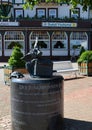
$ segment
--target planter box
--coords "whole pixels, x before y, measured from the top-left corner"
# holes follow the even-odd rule
[[[10,75],[13,71],[17,71],[23,74],[29,73],[28,72],[25,68],[14,68],[10,66],[6,66],[5,64],[4,69],[4,83],[8,85],[10,85]]]
[[[84,63],[78,63],[78,66],[80,74],[90,76],[92,76],[92,62],[88,63],[86,62],[82,62]]]

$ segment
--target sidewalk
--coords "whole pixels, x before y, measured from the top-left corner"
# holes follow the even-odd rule
[[[81,77],[81,78],[73,80],[69,80],[65,81],[64,86],[64,117],[68,119],[65,121],[69,123],[68,125],[72,128],[73,126],[74,130],[92,130],[92,77]],[[71,128],[70,130],[72,130]]]
[[[86,77],[82,76],[76,79],[66,80],[64,82],[64,128],[62,129],[67,130],[92,130],[92,77]],[[3,69],[0,69],[0,130],[11,130],[11,126],[10,115],[11,114],[10,109],[10,86],[8,86],[4,85],[3,76]]]

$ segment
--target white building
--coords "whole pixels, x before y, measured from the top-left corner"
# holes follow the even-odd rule
[[[3,7],[4,3],[8,3],[5,5],[9,7],[8,10],[5,6],[4,8],[1,15],[3,14],[5,15],[9,14],[8,15],[7,21],[4,17],[1,16],[0,29],[0,57],[1,57],[0,61],[6,61],[9,57],[10,56],[12,51],[11,44],[14,44],[14,42],[17,42],[22,45],[22,49],[23,53],[25,53],[29,52],[31,48],[32,48],[35,41],[36,35],[38,38],[40,48],[42,51],[44,56],[50,57],[51,59],[58,60],[63,60],[70,59],[72,55],[74,55],[79,56],[80,46],[82,46],[86,49],[92,49],[91,40],[92,42],[92,31],[91,26],[92,10],[88,9],[87,11],[83,12],[82,8],[79,4],[74,10],[71,10],[71,5],[65,4],[47,3],[43,2],[33,8],[33,10],[29,9],[24,10],[23,7],[24,0],[1,0],[0,5],[1,7],[2,5]],[[10,11],[9,13],[9,9],[10,7]],[[73,48],[76,47],[76,49]]]

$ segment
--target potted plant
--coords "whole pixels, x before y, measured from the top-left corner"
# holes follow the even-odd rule
[[[86,51],[81,54],[77,61],[78,63],[78,65],[80,73],[81,74],[85,75],[90,76],[92,75],[92,51],[88,50],[90,51]]]
[[[23,48],[23,47],[19,42],[13,41],[8,45],[8,49],[13,49],[14,46],[18,46],[19,48]]]
[[[43,41],[38,41],[38,48],[47,48],[47,44]],[[34,41],[32,44],[32,49],[35,43]]]
[[[10,75],[13,71],[17,71],[23,74],[26,73],[28,73],[26,69],[25,68],[25,61],[20,58],[23,57],[23,53],[22,53],[20,48],[16,46],[13,48],[13,49],[12,53],[8,61],[9,66],[5,66],[4,69],[4,78],[5,84],[8,83],[6,84],[10,84],[10,78],[9,80]]]
[[[56,41],[58,42],[54,45],[54,48],[64,48],[64,44],[60,41]]]

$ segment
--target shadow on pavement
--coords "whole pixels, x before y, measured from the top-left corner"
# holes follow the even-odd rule
[[[76,80],[86,78],[86,76],[80,76],[76,78],[74,77],[64,77],[64,79],[65,81],[70,80]]]
[[[64,118],[64,129],[62,130],[92,130],[92,122],[90,122],[79,120],[70,119]]]

